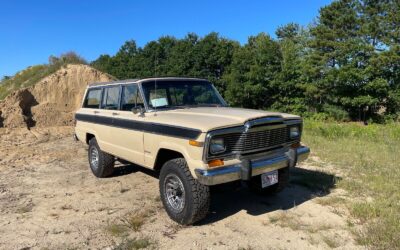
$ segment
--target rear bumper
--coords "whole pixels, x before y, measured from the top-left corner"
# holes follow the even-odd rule
[[[249,180],[252,176],[256,176],[271,171],[290,166],[294,166],[298,163],[308,158],[310,151],[309,147],[302,146],[294,150],[293,148],[291,152],[284,153],[270,157],[254,160],[245,160],[238,164],[221,167],[216,169],[206,170],[200,169],[196,169],[195,172],[199,182],[205,185],[214,185],[239,180]]]

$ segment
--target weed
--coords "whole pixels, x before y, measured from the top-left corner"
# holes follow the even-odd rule
[[[344,198],[337,196],[332,196],[328,197],[322,197],[315,200],[316,202],[317,203],[324,206],[333,206],[341,204],[344,204],[345,200]]]
[[[340,246],[340,242],[333,237],[329,236],[323,236],[322,239],[330,248],[336,248]]]
[[[140,211],[136,211],[128,214],[124,216],[121,220],[125,226],[126,226],[136,232],[140,231],[141,228],[145,223],[148,217],[149,217],[155,213],[155,211],[151,209],[146,209],[148,210]]]
[[[117,224],[111,224],[106,227],[106,231],[110,234],[115,237],[120,237],[127,236],[128,234],[128,230],[129,230],[125,225]]]
[[[287,227],[295,231],[297,230],[301,230],[304,226],[300,220],[295,216],[291,214],[288,212],[281,212],[269,217],[270,222],[274,224],[276,224],[282,227]]]
[[[114,248],[114,250],[131,250],[148,248],[155,243],[151,242],[149,238],[135,238],[133,239],[127,239],[125,240]]]

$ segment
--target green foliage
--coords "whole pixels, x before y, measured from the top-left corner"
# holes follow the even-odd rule
[[[178,39],[168,36],[162,37],[155,41],[148,42],[142,49],[137,47],[135,41],[127,41],[120,49],[115,56],[102,55],[90,65],[100,70],[104,71],[121,79],[166,76],[190,76],[210,79],[222,91],[226,88],[222,78],[227,66],[230,65],[235,48],[239,47],[238,43],[228,39],[222,38],[216,33],[211,33],[200,39],[196,34],[190,33],[183,39]]]
[[[319,120],[358,120],[382,122],[399,119],[400,101],[400,28],[399,1],[391,0],[380,1],[360,0],[337,0],[321,9],[316,23],[305,28],[293,22],[276,29],[276,40],[264,33],[249,37],[248,42],[243,45],[231,40],[221,37],[216,33],[211,33],[201,38],[195,34],[190,33],[182,39],[166,36],[150,42],[142,48],[137,46],[135,41],[127,41],[114,56],[102,55],[92,63],[93,66],[119,78],[127,78],[163,76],[188,76],[206,78],[213,82],[232,106],[260,109],[269,109],[299,114]]]
[[[228,102],[235,106],[263,109],[270,107],[273,103],[272,97],[276,94],[276,88],[274,88],[274,83],[281,66],[282,55],[279,48],[279,44],[266,34],[262,33],[254,37],[250,37],[247,44],[237,49],[233,55],[232,63],[226,76],[227,88],[225,95]]]
[[[5,77],[1,80],[0,91],[0,100],[4,99],[8,94],[15,90],[20,88],[32,86],[33,85],[43,78],[55,72],[59,69],[65,65],[70,64],[86,64],[86,61],[75,53],[73,52],[69,52],[61,55],[60,57],[50,56],[48,64],[37,65],[29,67],[26,69],[19,72],[12,77]]]

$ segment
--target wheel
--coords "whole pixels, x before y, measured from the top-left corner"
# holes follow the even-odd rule
[[[88,156],[89,162],[90,167],[93,173],[96,177],[102,178],[110,176],[113,173],[114,169],[114,156],[113,156],[102,151],[101,150],[95,138],[92,138],[89,142]]]
[[[159,183],[160,195],[164,206],[170,218],[178,223],[185,225],[192,224],[204,218],[208,212],[210,204],[210,194],[208,186],[203,185],[193,178],[188,168],[186,161],[182,158],[178,158],[167,161],[163,166],[160,173]]]
[[[281,191],[288,185],[289,181],[289,167],[285,167],[278,170],[278,183],[275,184],[271,186],[264,188],[262,188],[261,183],[261,175],[256,176],[251,179],[249,183],[249,188],[253,191],[260,194],[270,194],[277,193]]]

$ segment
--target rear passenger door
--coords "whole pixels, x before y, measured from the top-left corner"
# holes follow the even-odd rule
[[[104,87],[103,92],[101,104],[101,109],[98,114],[99,124],[102,124],[97,127],[97,132],[100,136],[101,140],[101,146],[102,150],[117,156],[119,151],[118,142],[114,135],[120,132],[119,131],[118,127],[114,125],[114,119],[118,116],[120,101],[121,85],[113,85],[111,86]]]
[[[122,85],[121,90],[121,101],[117,115],[114,115],[114,124],[120,128],[118,133],[113,134],[113,139],[119,151],[119,156],[124,159],[144,166],[144,153],[143,136],[144,116],[139,112],[135,114],[131,109],[139,107],[145,108],[137,84],[128,84],[126,85]]]

